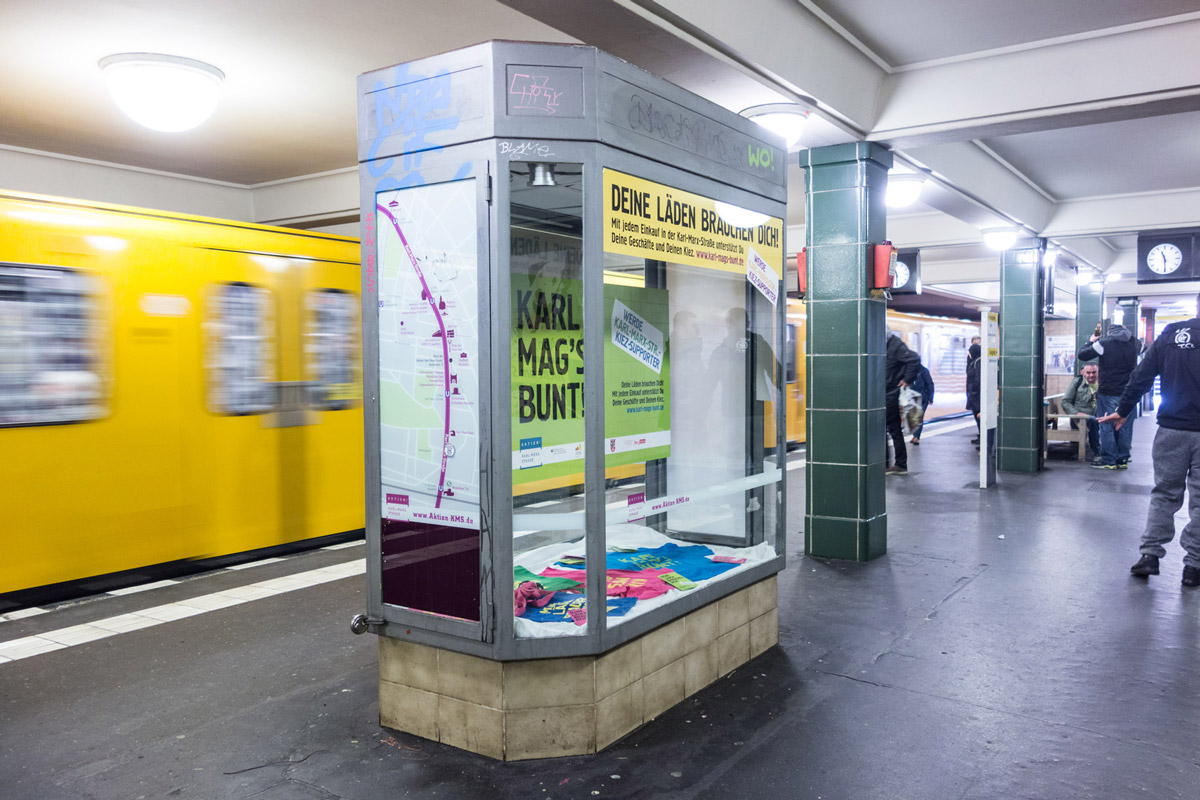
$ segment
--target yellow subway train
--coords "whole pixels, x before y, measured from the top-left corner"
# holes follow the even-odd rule
[[[255,550],[361,530],[364,526],[358,243],[354,239],[156,211],[0,191],[0,475],[3,533],[0,537],[0,612],[33,589],[99,576]]]

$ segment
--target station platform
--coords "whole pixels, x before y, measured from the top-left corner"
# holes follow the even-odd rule
[[[779,576],[779,645],[595,756],[505,764],[385,729],[378,725],[376,637],[351,635],[348,620],[363,609],[363,544],[352,543],[0,619],[0,795],[8,800],[181,798],[281,800],[401,798],[807,798],[811,799],[1200,798],[1200,590],[1182,589],[1179,542],[1170,544],[1161,575],[1147,581],[1130,578],[1151,484],[1152,418],[1135,423],[1133,460],[1128,471],[1096,470],[1078,462],[1051,460],[1040,476],[1001,474],[998,487],[980,492],[971,422],[952,421],[931,426],[910,454],[910,474],[888,478],[889,553],[868,564],[803,557],[803,462],[789,465],[789,568]]]

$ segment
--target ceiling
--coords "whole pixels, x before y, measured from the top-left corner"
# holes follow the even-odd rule
[[[802,5],[825,16],[840,26],[892,69],[907,68],[943,59],[971,57],[981,52],[1024,46],[1063,37],[1087,35],[1093,31],[1156,21],[1197,11],[1197,4],[1190,0],[1086,0],[1086,4],[1027,0],[925,0],[915,3],[898,3],[891,0],[801,0]]]
[[[916,206],[889,216],[889,237],[901,246],[922,248],[927,283],[942,285],[995,280],[998,257],[981,246],[980,228],[1012,223],[1063,248],[1065,261],[1128,276],[1135,268],[1137,231],[1200,227],[1200,28],[1200,0],[1089,0],[1085,3],[977,0],[741,0],[733,14],[729,4],[688,0],[311,0],[302,3],[158,0],[0,0],[0,153],[34,154],[56,164],[103,163],[154,175],[184,176],[179,204],[187,206],[189,186],[207,183],[263,195],[264,187],[286,180],[293,196],[308,192],[305,220],[344,219],[354,201],[334,209],[323,174],[353,183],[356,154],[355,78],[363,72],[493,38],[585,43],[600,47],[734,111],[762,103],[801,100],[815,109],[802,146],[813,147],[865,139],[892,147],[899,161],[931,178]],[[142,130],[121,115],[106,95],[96,63],[106,55],[134,51],[164,52],[208,61],[226,72],[223,100],[212,119],[190,133],[168,135]],[[789,249],[803,240],[803,177],[794,159],[789,169]],[[1154,293],[1125,279],[1113,285],[1112,295]],[[1196,292],[1191,284],[1157,290],[1163,297]],[[284,221],[292,213],[255,211],[261,221]],[[103,193],[103,185],[81,185],[78,196]]]

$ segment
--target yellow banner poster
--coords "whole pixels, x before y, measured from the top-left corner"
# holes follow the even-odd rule
[[[783,272],[783,220],[771,216],[760,224],[742,227],[731,223],[718,212],[718,204],[711,199],[606,168],[603,173],[605,205],[604,251],[736,273],[746,274],[754,253],[780,276]]]

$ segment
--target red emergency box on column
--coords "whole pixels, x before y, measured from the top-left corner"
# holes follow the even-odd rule
[[[868,283],[870,289],[888,289],[892,288],[897,253],[896,249],[888,240],[881,244],[872,246],[872,258],[868,270]]]

